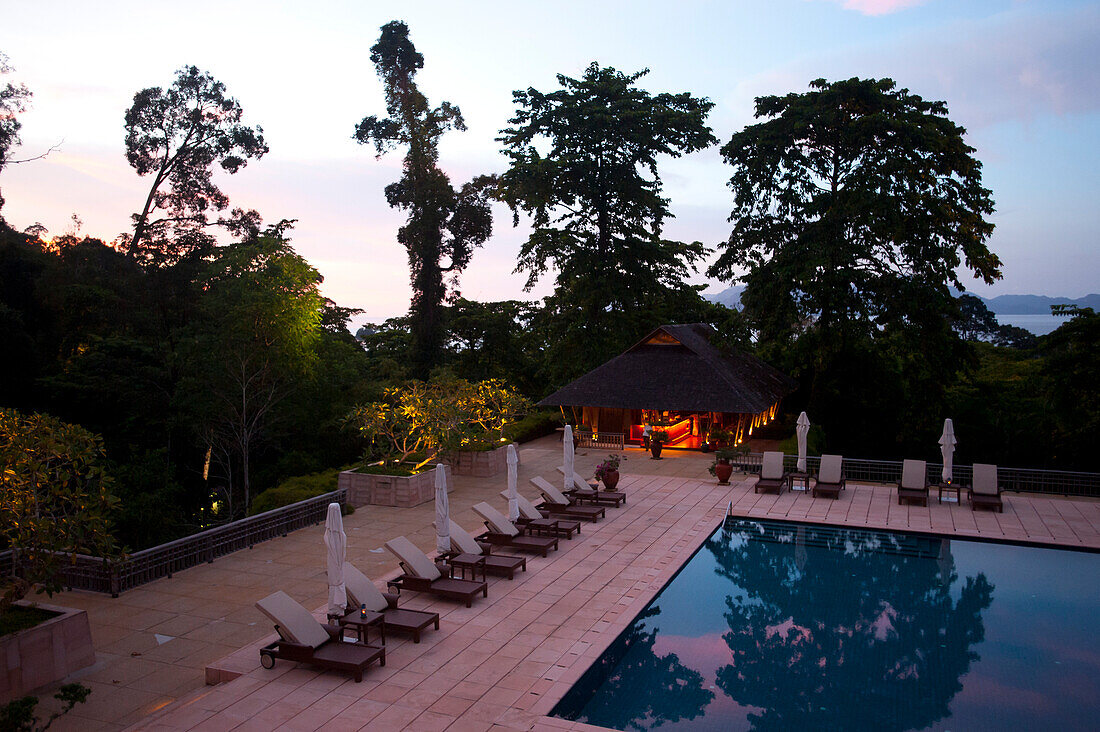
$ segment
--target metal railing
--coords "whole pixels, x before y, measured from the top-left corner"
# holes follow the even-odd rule
[[[575,432],[574,436],[576,447],[583,448],[614,450],[623,450],[625,443],[625,436],[623,433],[603,432]]]
[[[329,503],[336,502],[342,505],[346,502],[346,489],[339,490],[233,522],[157,546],[135,552],[116,562],[109,562],[100,558],[77,554],[62,572],[62,582],[67,588],[109,593],[114,597],[127,590],[180,571],[268,540],[325,520]],[[8,577],[15,572],[13,553],[9,550],[0,553],[0,573]]]
[[[999,467],[997,471],[999,485],[1006,491],[1100,498],[1100,473],[1094,473],[1007,467]],[[902,461],[893,461],[843,458],[843,470],[845,478],[855,482],[895,483],[901,480]],[[751,453],[730,460],[733,465],[744,472],[759,473],[762,461],[762,453]],[[968,486],[972,479],[972,466],[955,464],[952,470],[952,482]],[[942,475],[942,463],[927,462],[926,481],[931,484],[940,483]],[[816,474],[819,468],[820,457],[807,456],[807,473]],[[786,454],[784,458],[784,468],[790,472],[796,469],[797,455]]]

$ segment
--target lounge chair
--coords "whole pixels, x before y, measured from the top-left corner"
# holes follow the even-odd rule
[[[903,468],[901,481],[897,483],[898,503],[901,504],[903,500],[920,501],[922,505],[927,506],[928,495],[927,470],[926,461],[905,459],[903,463]]]
[[[517,550],[534,552],[546,557],[550,551],[558,549],[558,538],[526,535],[503,515],[488,503],[481,502],[471,507],[476,513],[483,518],[488,530],[477,538],[491,544]]]
[[[444,558],[465,554],[485,557],[484,569],[486,574],[506,577],[510,580],[514,578],[516,570],[526,571],[526,558],[507,555],[491,554],[492,545],[479,543],[474,537],[454,521],[449,520],[449,532],[452,552]]]
[[[361,682],[364,670],[376,660],[385,666],[385,648],[362,643],[343,641],[343,629],[336,626],[321,624],[303,607],[284,592],[278,591],[256,602],[256,607],[274,623],[279,639],[260,649],[261,665],[265,668],[273,668],[276,658],[308,664],[322,668],[353,673],[356,682]]]
[[[540,476],[530,478],[530,483],[537,488],[545,500],[539,508],[552,516],[565,516],[569,518],[588,520],[594,522],[605,516],[606,510],[604,506],[581,506],[561,492],[554,486]]]
[[[840,491],[846,487],[846,480],[843,476],[843,457],[838,455],[821,455],[820,464],[812,494],[814,498],[820,496],[835,498],[839,498]]]
[[[548,518],[528,500],[522,494],[517,494],[517,504],[520,516],[513,522],[520,528],[524,528],[530,533],[539,533],[569,539],[575,534],[580,533],[580,521],[557,518]],[[501,496],[508,500],[508,490],[500,491]]]
[[[473,598],[480,593],[487,598],[487,583],[483,581],[457,579],[446,577],[435,563],[409,540],[402,536],[385,542],[385,547],[398,558],[404,574],[388,582],[391,586],[418,592],[426,592],[442,597],[464,601],[467,607],[471,607]]]
[[[789,485],[789,474],[784,469],[784,453],[776,451],[763,452],[761,474],[754,488],[754,492],[774,492],[781,495],[783,487]]]
[[[354,613],[359,611],[354,609],[365,607],[368,611],[383,614],[385,630],[395,630],[411,633],[414,643],[420,643],[421,631],[434,624],[435,629],[439,630],[439,613],[419,611],[398,608],[398,596],[391,593],[383,593],[377,589],[373,582],[353,565],[345,562],[343,566],[344,578],[349,607]]]
[[[998,477],[997,466],[989,464],[973,464],[972,486],[968,492],[973,511],[980,506],[989,507],[1003,513],[1003,505]]]
[[[573,490],[566,492],[579,500],[587,500],[597,504],[616,506],[626,503],[626,494],[618,491],[600,491],[597,480],[590,483],[574,471],[572,481],[574,486]],[[561,466],[557,466],[557,471],[564,476],[566,470]]]

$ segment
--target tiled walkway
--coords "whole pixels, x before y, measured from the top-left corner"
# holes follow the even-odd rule
[[[838,502],[789,491],[780,496],[753,494],[754,478],[742,477],[729,487],[716,486],[705,470],[710,460],[694,452],[655,463],[634,452],[624,466],[623,488],[631,495],[626,508],[611,509],[607,520],[591,526],[548,558],[529,558],[529,572],[513,581],[491,580],[489,596],[470,609],[407,592],[403,605],[437,609],[443,616],[440,632],[429,632],[419,645],[389,637],[386,668],[372,668],[360,684],[338,674],[322,674],[280,662],[273,671],[259,668],[257,649],[272,632],[251,603],[276,588],[283,588],[308,607],[321,609],[326,599],[320,527],[309,528],[111,599],[84,593],[66,593],[57,603],[89,608],[100,661],[81,681],[94,689],[89,703],[61,721],[63,729],[118,729],[135,722],[148,729],[299,729],[441,729],[458,730],[584,727],[542,716],[718,525],[731,500],[736,514],[1100,548],[1100,503],[1008,495],[1004,514],[972,513],[968,505],[898,506],[890,488],[850,485]],[[381,584],[397,567],[390,554],[376,551],[385,539],[403,533],[427,551],[434,545],[431,504],[411,509],[364,508],[347,519],[349,558]],[[499,504],[503,480],[458,479],[451,499],[455,520],[471,529],[478,525],[469,506],[483,499]],[[555,476],[561,449],[551,440],[524,445],[520,490],[530,475]],[[208,664],[244,675],[216,687],[202,687],[202,668]],[[578,455],[578,467],[588,469],[603,454]]]

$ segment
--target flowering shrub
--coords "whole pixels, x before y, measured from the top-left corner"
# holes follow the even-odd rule
[[[595,472],[595,478],[601,482],[605,481],[607,473],[618,471],[622,459],[619,455],[611,454],[605,460],[596,467]]]

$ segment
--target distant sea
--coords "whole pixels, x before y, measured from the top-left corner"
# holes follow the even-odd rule
[[[1066,317],[1059,317],[1049,314],[997,314],[996,318],[999,323],[1005,325],[1011,325],[1025,329],[1036,335],[1045,335],[1051,332],[1067,321]]]

